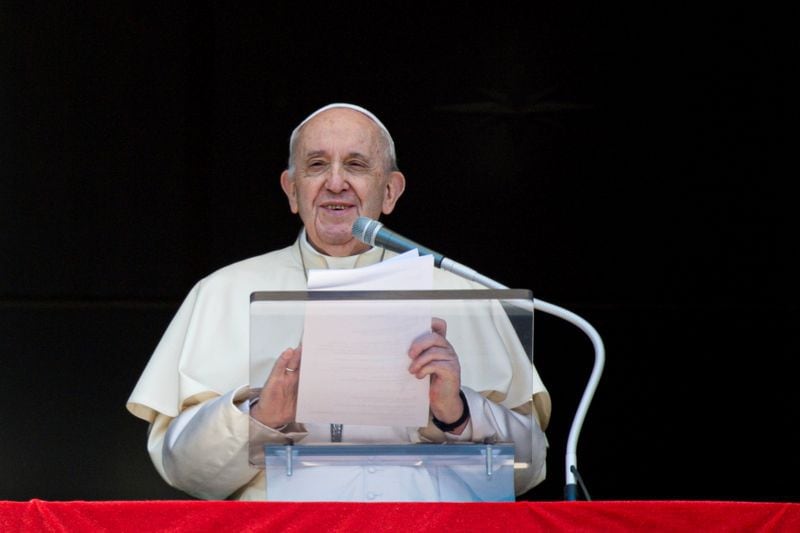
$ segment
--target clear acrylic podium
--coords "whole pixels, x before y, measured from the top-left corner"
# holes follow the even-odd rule
[[[269,501],[514,501],[514,468],[521,465],[512,442],[442,443],[351,441],[345,423],[343,441],[332,443],[318,422],[305,438],[293,443],[289,438],[276,440],[274,432],[266,438],[263,426],[250,418],[250,465],[265,470],[265,489]],[[531,372],[533,341],[532,293],[528,290],[514,289],[490,290],[389,291],[264,291],[252,293],[250,307],[250,385],[253,396],[262,387],[276,359],[285,348],[301,345],[306,312],[338,314],[338,309],[347,309],[348,318],[359,321],[359,312],[371,317],[397,312],[398,307],[415,306],[448,323],[447,337],[459,356],[482,362],[482,372],[491,367],[493,354],[499,349],[516,351],[517,358],[524,357]],[[483,341],[480,333],[484,329],[502,333],[503,343]],[[475,378],[462,364],[462,385],[468,387]]]

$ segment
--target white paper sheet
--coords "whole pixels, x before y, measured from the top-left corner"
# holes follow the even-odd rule
[[[427,426],[429,407],[429,378],[419,380],[407,371],[411,361],[408,356],[408,350],[413,340],[431,329],[431,307],[423,301],[393,301],[309,301],[306,309],[296,418],[299,422],[418,427]],[[309,290],[432,290],[433,256],[419,256],[415,250],[372,266],[355,269],[309,271]]]

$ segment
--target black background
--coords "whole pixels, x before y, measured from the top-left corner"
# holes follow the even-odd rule
[[[357,103],[376,113],[392,132],[409,187],[386,225],[509,286],[532,289],[537,297],[579,313],[598,329],[608,349],[605,373],[580,435],[579,465],[593,499],[714,499],[798,501],[797,328],[796,146],[797,94],[790,81],[796,54],[788,13],[741,7],[603,5],[590,8],[560,3],[475,8],[418,4],[236,7],[211,3],[0,3],[0,374],[0,499],[91,500],[185,498],[161,482],[145,453],[146,424],[126,412],[124,403],[182,297],[197,279],[226,264],[291,243],[299,227],[279,187],[291,129],[314,109],[334,101]],[[546,315],[536,320],[536,362],[554,401],[548,480],[525,496],[527,500],[561,500],[566,435],[592,364],[592,347],[579,329]]]

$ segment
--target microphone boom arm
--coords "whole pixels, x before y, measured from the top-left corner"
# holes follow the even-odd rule
[[[605,351],[603,342],[599,334],[591,324],[576,314],[553,304],[536,299],[531,302],[514,303],[530,311],[537,310],[562,318],[581,329],[591,340],[595,353],[593,368],[572,422],[567,443],[565,461],[566,473],[565,500],[574,501],[577,497],[577,481],[581,481],[577,468],[577,447],[579,435],[587,412],[601,377],[605,361]],[[467,267],[401,236],[384,227],[382,223],[361,215],[354,223],[352,229],[352,235],[371,246],[380,246],[399,253],[415,248],[423,255],[433,255],[436,266],[469,280],[476,282],[488,288],[497,289],[505,289],[509,288]]]
[[[560,318],[571,323],[583,331],[590,339],[593,345],[595,356],[592,371],[577,409],[570,429],[565,456],[565,472],[566,476],[565,497],[566,501],[575,501],[577,497],[577,446],[581,429],[590,405],[602,375],[605,361],[605,348],[601,337],[595,328],[587,321],[578,315],[559,306],[534,298],[532,304],[532,310],[538,310]],[[493,289],[507,289],[510,288],[448,258],[443,258],[440,267],[455,274]]]

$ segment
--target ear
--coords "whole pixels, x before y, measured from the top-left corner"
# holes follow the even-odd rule
[[[405,187],[405,177],[401,172],[397,171],[391,172],[387,181],[382,208],[382,213],[386,215],[390,214],[393,210],[397,201],[404,191]]]
[[[284,170],[280,177],[281,186],[288,199],[291,212],[294,214],[298,214],[298,204],[296,194],[296,186],[295,181],[289,174],[288,170]]]

